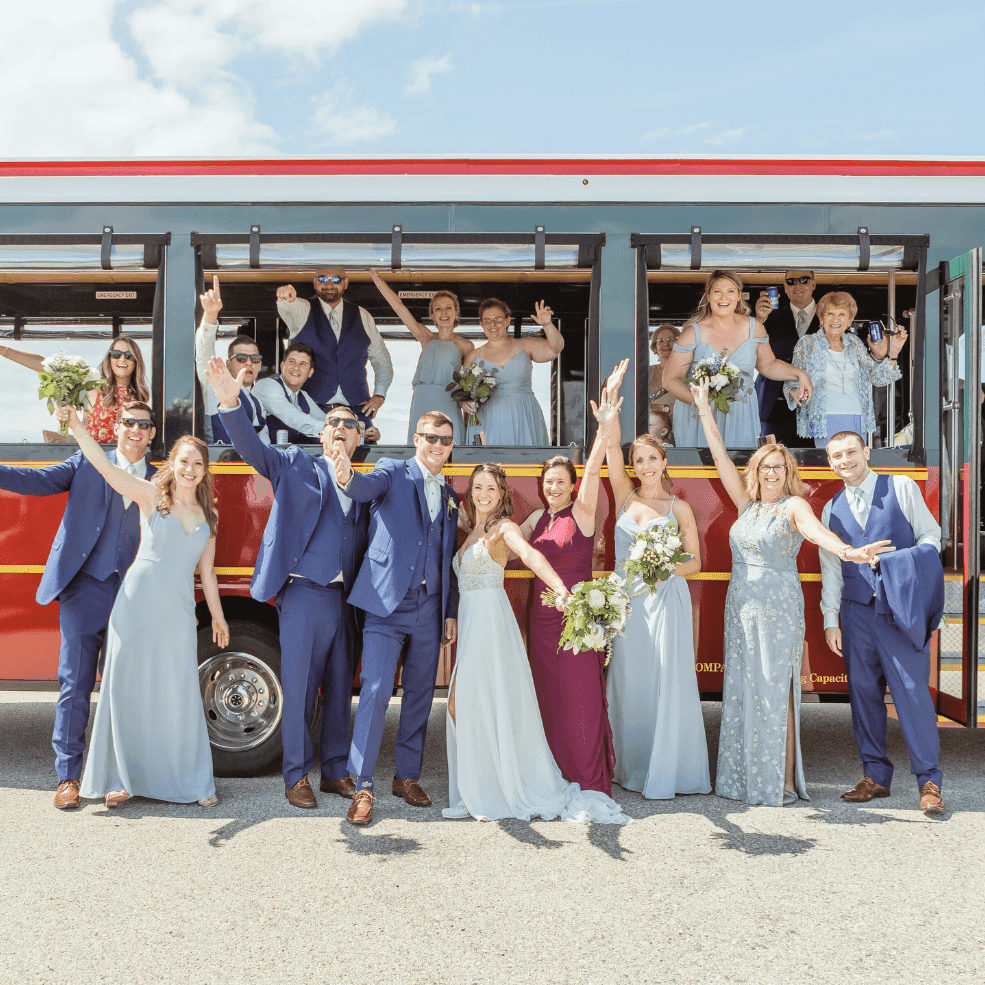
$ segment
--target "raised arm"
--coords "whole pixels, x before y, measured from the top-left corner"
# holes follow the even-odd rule
[[[750,500],[745,490],[743,482],[736,467],[729,457],[710,408],[708,397],[709,382],[706,378],[699,386],[690,386],[693,402],[698,412],[708,444],[721,480],[728,494],[741,514]]]
[[[229,628],[223,614],[214,566],[216,537],[212,536],[198,563],[198,568],[204,596],[212,618],[212,629],[213,641],[223,648],[229,645]]]
[[[690,406],[693,401],[688,386],[684,381],[693,360],[693,351],[696,346],[694,325],[689,323],[684,326],[667,362],[662,371],[662,379],[663,387],[677,400]]]
[[[150,514],[159,504],[161,497],[160,491],[156,485],[149,481],[137,477],[111,462],[105,452],[95,440],[89,435],[74,408],[63,406],[56,410],[56,417],[60,420],[67,420],[71,431],[75,437],[84,456],[115,491],[137,503],[142,516]]]
[[[590,452],[579,488],[579,492],[572,509],[572,514],[584,536],[593,536],[595,532],[595,525],[600,479],[601,466],[605,460],[609,443],[609,435],[612,428],[612,418],[616,419],[616,428],[618,428],[618,404],[615,412],[610,419],[603,421],[599,420],[594,442]],[[604,398],[608,395],[603,390]]]
[[[418,321],[394,291],[384,281],[377,269],[371,267],[370,272],[372,280],[384,298],[404,325],[419,343],[423,346],[434,338],[434,333],[424,325]]]
[[[568,588],[543,555],[529,544],[523,537],[519,527],[513,521],[505,520],[498,524],[493,540],[502,539],[506,546],[516,554],[523,564],[545,583],[560,599],[568,595]]]
[[[278,314],[288,329],[289,339],[293,339],[301,330],[306,323],[310,313],[310,304],[307,300],[298,298],[297,293],[293,285],[282,285],[276,289],[276,305]]]
[[[535,303],[535,309],[532,319],[544,329],[546,335],[546,339],[521,339],[519,343],[525,350],[533,362],[550,362],[564,349],[564,341],[560,331],[553,325],[553,313],[543,300]]]
[[[195,347],[196,369],[200,384],[204,387],[210,387],[207,372],[210,362],[215,355],[215,345],[218,326],[218,317],[223,307],[218,276],[213,277],[213,287],[200,295],[199,300],[203,310],[203,314],[195,335]]]
[[[623,458],[621,446],[621,435],[618,411],[623,399],[618,397],[618,392],[630,361],[624,358],[613,370],[601,392],[599,406],[590,400],[591,407],[598,423],[606,425],[607,441],[605,452],[609,475],[610,485],[613,491],[616,508],[620,509],[634,489],[634,485],[628,475]]]
[[[0,351],[0,356],[25,367],[35,372],[39,373],[43,371],[43,358],[41,355],[24,351],[5,344]]]

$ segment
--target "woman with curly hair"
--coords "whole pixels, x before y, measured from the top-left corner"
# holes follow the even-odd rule
[[[120,408],[126,403],[134,401],[146,402],[150,401],[150,391],[146,380],[144,360],[135,339],[122,335],[114,339],[102,362],[99,371],[91,370],[90,375],[93,380],[101,380],[101,386],[87,393],[86,431],[99,443],[115,443]],[[38,373],[43,372],[43,356],[4,345],[0,350],[0,355]]]
[[[73,408],[60,408],[57,416],[68,421],[84,455],[124,500],[124,507],[140,510],[141,544],[135,559],[122,581],[107,628],[106,660],[90,746],[81,785],[81,797],[102,798],[110,809],[134,796],[214,807],[216,801],[210,747],[198,680],[194,577],[197,566],[212,620],[212,639],[222,647],[228,645],[229,629],[222,612],[214,566],[218,519],[206,444],[189,434],[176,440],[165,466],[148,482],[111,463],[99,445],[89,436]],[[135,422],[151,429],[150,419]]]

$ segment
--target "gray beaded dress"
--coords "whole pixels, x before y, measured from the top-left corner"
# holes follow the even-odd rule
[[[796,561],[803,539],[788,519],[788,496],[774,504],[751,501],[729,531],[733,567],[726,600],[724,623],[724,686],[716,787],[717,795],[749,803],[781,806],[783,797],[788,695],[793,687],[796,762],[795,767],[795,790],[802,799],[807,799],[800,745],[799,715],[801,692],[800,672],[805,636],[804,601]]]
[[[130,795],[188,804],[215,795],[212,760],[198,677],[194,590],[194,571],[210,540],[209,526],[204,522],[187,534],[177,517],[156,512],[141,520],[141,543],[135,559],[123,579],[108,623],[106,660],[81,788],[83,798],[98,798],[111,791],[126,790]]]

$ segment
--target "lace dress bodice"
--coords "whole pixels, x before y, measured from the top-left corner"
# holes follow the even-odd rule
[[[453,567],[458,579],[460,592],[496,589],[502,589],[504,584],[504,568],[492,558],[483,541],[479,540],[462,552],[457,553],[453,561]]]

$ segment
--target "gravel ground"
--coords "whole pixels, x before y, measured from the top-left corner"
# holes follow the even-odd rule
[[[785,809],[751,807],[705,795],[653,803],[617,788],[617,797],[636,822],[624,828],[545,822],[442,821],[439,809],[447,804],[442,701],[434,702],[423,781],[436,803],[430,810],[411,809],[388,793],[398,705],[391,706],[380,766],[377,821],[365,830],[344,823],[346,801],[321,794],[318,810],[301,813],[287,806],[279,774],[216,781],[221,804],[212,811],[137,799],[110,813],[97,801],[72,814],[53,810],[52,694],[0,693],[0,790],[5,848],[0,866],[0,983],[285,982],[320,983],[659,982],[972,982],[985,975],[982,856],[985,733],[941,730],[945,799],[954,812],[936,822],[921,815],[898,724],[890,721],[890,753],[899,768],[892,798],[853,808],[837,799],[860,776],[846,705],[804,705],[802,718],[805,765],[812,802]],[[704,706],[712,764],[716,755],[719,705]]]

